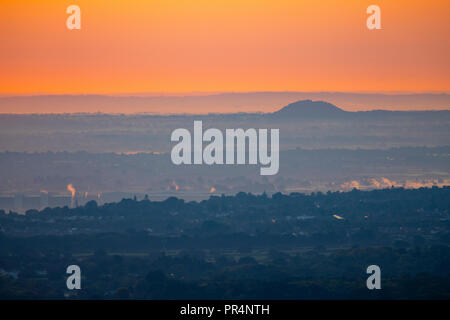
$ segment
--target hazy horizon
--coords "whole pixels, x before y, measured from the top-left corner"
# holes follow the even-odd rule
[[[450,110],[450,93],[373,93],[339,92],[262,91],[260,92],[242,92],[206,93],[154,95],[142,93],[133,95],[79,94],[51,94],[12,96],[0,96],[0,114],[56,114],[79,113],[132,114],[184,114],[239,113],[274,112],[291,103],[301,100],[323,101],[331,103],[343,110],[351,112],[358,111],[384,110],[395,111],[417,111]]]

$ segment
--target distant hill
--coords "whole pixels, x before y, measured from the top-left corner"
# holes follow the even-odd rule
[[[275,112],[271,114],[277,118],[287,118],[292,119],[301,117],[304,118],[329,118],[339,116],[348,113],[341,109],[330,103],[322,101],[302,100],[290,104]]]
[[[328,102],[322,101],[314,101],[307,99],[309,100],[301,100],[287,105],[275,112],[266,114],[267,117],[270,117],[275,120],[288,121],[296,121],[304,119],[337,120],[351,120],[356,121],[360,120],[369,121],[373,120],[384,121],[395,118],[410,119],[433,120],[446,120],[450,119],[450,110],[413,111],[399,111],[381,110],[359,111],[346,111]]]
[[[128,114],[137,113],[181,114],[234,113],[243,112],[247,113],[260,112],[269,113],[277,111],[280,106],[285,106],[290,103],[303,100],[327,101],[347,111],[392,110],[400,111],[425,110],[450,110],[450,94],[381,94],[325,92],[246,92],[242,93],[227,93],[206,95],[148,96],[144,94],[138,95],[70,95],[13,96],[0,96],[0,113],[94,113],[98,112],[107,113],[124,113]]]

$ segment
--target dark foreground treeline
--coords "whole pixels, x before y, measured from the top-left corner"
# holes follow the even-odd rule
[[[39,255],[12,255],[1,259],[2,267],[21,271],[16,274],[7,274],[0,276],[0,299],[204,299],[450,299],[450,250],[448,246],[433,246],[431,247],[399,248],[386,247],[341,249],[331,253],[317,248],[302,253],[290,254],[274,250],[267,252],[267,257],[261,261],[258,254],[248,253],[239,257],[219,252],[213,260],[201,252],[183,252],[169,256],[164,253],[150,253],[146,255],[108,254],[102,250],[88,256],[79,256],[55,252],[43,253]],[[66,267],[75,263],[81,267],[81,290],[69,291],[66,287]],[[366,267],[375,263],[381,267],[381,290],[368,290],[366,286]]]
[[[439,299],[450,299],[450,187],[412,190],[389,189],[364,192],[356,190],[347,193],[281,194],[276,194],[271,197],[241,193],[235,196],[212,197],[202,202],[185,202],[174,197],[161,202],[127,200],[98,207],[94,201],[80,208],[48,208],[42,211],[28,211],[26,215],[0,213],[0,295],[1,299],[58,298],[76,298],[225,299]],[[70,291],[66,289],[66,267],[73,264],[79,265],[82,272],[82,289]],[[374,264],[381,267],[382,290],[368,290],[366,286],[366,267]]]

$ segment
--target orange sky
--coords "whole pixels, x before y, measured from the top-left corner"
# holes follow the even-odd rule
[[[0,94],[50,93],[55,94],[148,92],[303,91],[450,91],[450,0],[416,1],[412,0],[376,1],[347,0],[343,1],[319,0],[304,1],[275,0],[271,1],[257,0],[148,0],[136,1],[94,0],[48,1],[0,0]],[[369,31],[366,27],[366,9],[371,3],[381,6],[382,30]],[[82,30],[71,30],[66,29],[66,7],[71,4],[80,5],[82,15]]]

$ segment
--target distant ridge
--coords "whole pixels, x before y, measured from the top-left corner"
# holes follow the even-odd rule
[[[277,118],[296,118],[300,117],[307,118],[327,118],[339,116],[346,114],[347,112],[341,109],[330,103],[323,101],[302,100],[292,103],[271,114]]]
[[[377,94],[326,92],[249,92],[245,93],[229,93],[195,96],[125,96],[103,95],[50,95],[28,96],[0,96],[0,114],[17,113],[31,114],[36,113],[91,113],[132,114],[138,113],[161,114],[187,114],[232,113],[253,113],[257,112],[270,113],[277,111],[281,106],[285,106],[295,101],[311,100],[316,101],[326,101],[348,112],[343,114],[348,115],[356,111],[385,110],[397,111],[442,110],[450,110],[450,94]]]

